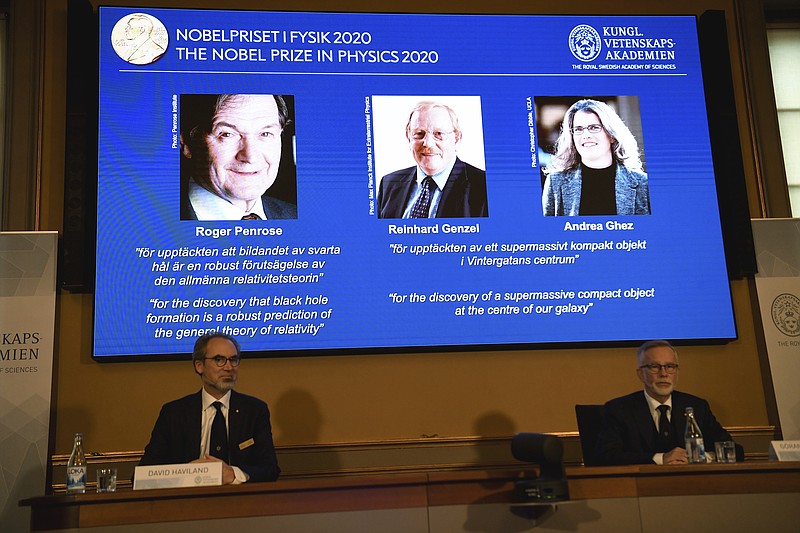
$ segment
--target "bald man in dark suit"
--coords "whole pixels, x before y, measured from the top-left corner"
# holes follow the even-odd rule
[[[406,130],[410,151],[417,165],[390,173],[381,179],[378,192],[378,218],[443,218],[488,217],[486,172],[466,163],[456,156],[462,137],[457,115],[449,106],[436,102],[423,101],[417,104],[410,114]]]

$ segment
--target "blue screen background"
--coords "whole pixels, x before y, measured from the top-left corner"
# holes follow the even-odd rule
[[[247,350],[271,355],[329,350],[488,347],[600,341],[615,342],[649,339],[734,339],[736,335],[720,229],[694,17],[503,16],[300,13],[114,8],[100,8],[99,168],[94,357],[187,354],[201,329],[253,328],[239,337]],[[235,236],[233,230],[253,224],[237,221],[180,221],[180,152],[173,144],[173,98],[195,93],[268,93],[294,96],[298,219],[261,221],[262,227],[282,228],[281,236]],[[539,97],[613,95],[637,98],[643,134],[638,143],[646,159],[652,214],[640,216],[547,217],[542,215],[540,169],[532,164],[529,104]],[[393,150],[408,151],[387,137],[392,125],[374,123],[372,103],[416,96],[471,97],[478,102],[489,209],[489,217],[414,221],[380,219],[370,205],[381,177],[369,171]],[[254,260],[308,261],[310,267],[284,272],[298,276],[320,274],[306,283],[234,283],[181,287],[189,262],[200,265],[195,275],[278,275],[281,271],[208,272],[206,262],[242,260],[240,246],[289,247],[282,257],[250,257]],[[168,31],[169,43],[165,56],[146,66],[123,62],[112,47],[111,32],[118,21],[138,11],[159,19]],[[299,31],[361,36],[368,44],[280,42],[258,43],[177,40],[179,30],[276,30],[279,38]],[[669,39],[670,59],[615,59],[605,54],[632,48],[605,44],[607,28],[636,28],[642,39]],[[508,253],[491,246],[530,243],[608,242],[646,242],[645,249]],[[604,41],[598,59],[582,62],[571,53],[567,36],[581,23],[596,29]],[[541,258],[553,256],[576,257],[572,264],[469,266],[470,257]],[[343,61],[338,54],[357,51],[427,57],[428,63]],[[288,305],[194,305],[198,299],[276,298],[300,299]],[[159,252],[182,249],[237,250],[233,257],[159,259]],[[251,49],[249,60],[198,60],[197,49]],[[651,290],[652,296],[641,298],[579,298],[578,291],[612,291]],[[257,313],[297,311],[300,319],[236,320],[235,312]],[[505,294],[574,291],[572,298],[509,300]],[[276,50],[309,51],[312,61],[278,61],[270,56]],[[465,253],[438,252],[411,254],[412,248],[434,245],[466,245]],[[392,234],[391,227],[437,226],[436,234]],[[565,222],[603,224],[603,231],[568,231]],[[198,229],[231,229],[230,237],[198,236]],[[476,299],[469,301],[431,302],[435,293]],[[470,226],[474,233],[445,233],[446,226]],[[633,229],[608,230],[606,223],[633,223]],[[200,318],[182,323],[175,317],[182,313]],[[333,54],[334,61],[317,61],[321,52]],[[155,271],[165,260],[170,271]],[[334,253],[311,254],[311,247]]]

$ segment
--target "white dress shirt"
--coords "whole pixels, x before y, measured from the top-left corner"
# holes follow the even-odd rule
[[[190,180],[188,187],[188,195],[191,205],[194,210],[198,220],[241,220],[243,216],[253,213],[257,215],[263,220],[267,220],[267,216],[264,210],[263,203],[260,197],[256,199],[255,203],[250,211],[245,211],[226,200],[212,193],[192,180]]]

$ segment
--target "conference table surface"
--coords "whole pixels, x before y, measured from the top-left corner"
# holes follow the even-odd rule
[[[31,507],[31,529],[35,531],[132,524],[322,513],[450,506],[502,504],[512,506],[521,504],[515,493],[515,482],[537,477],[535,464],[529,469],[523,468],[488,470],[434,471],[376,475],[285,479],[270,483],[247,483],[233,486],[139,490],[125,488],[113,493],[57,494],[24,499],[19,504]],[[703,495],[800,493],[800,462],[776,462],[754,461],[733,464],[641,465],[597,467],[566,467],[570,501]]]

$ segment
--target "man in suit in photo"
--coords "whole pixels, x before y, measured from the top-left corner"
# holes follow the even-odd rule
[[[297,219],[296,204],[267,194],[278,178],[281,163],[284,129],[289,121],[287,103],[281,95],[259,94],[193,94],[181,96],[181,131],[180,138],[182,182],[181,187],[181,220],[238,220]]]
[[[178,464],[194,462],[223,461],[223,484],[237,484],[249,481],[275,481],[280,473],[272,437],[269,408],[266,403],[259,399],[233,391],[238,376],[239,364],[241,360],[240,346],[234,338],[221,332],[202,335],[196,342],[192,356],[193,365],[202,382],[202,390],[166,404],[162,408],[139,465]]]
[[[599,436],[598,451],[602,463],[611,465],[634,464],[686,464],[688,460],[683,440],[686,426],[685,409],[691,406],[703,435],[707,459],[713,458],[714,442],[732,440],[731,436],[719,423],[714,416],[707,401],[699,397],[674,390],[678,380],[679,368],[677,351],[669,342],[662,340],[644,342],[637,351],[637,375],[644,385],[644,391],[639,391],[608,401],[604,407],[604,424]],[[743,452],[738,446],[737,455],[742,459]]]
[[[381,179],[378,194],[378,218],[443,218],[488,217],[486,172],[464,162],[456,155],[462,139],[462,134],[456,113],[448,106],[441,103],[427,101],[418,103],[412,111],[406,127],[406,137],[416,165],[388,174]]]

